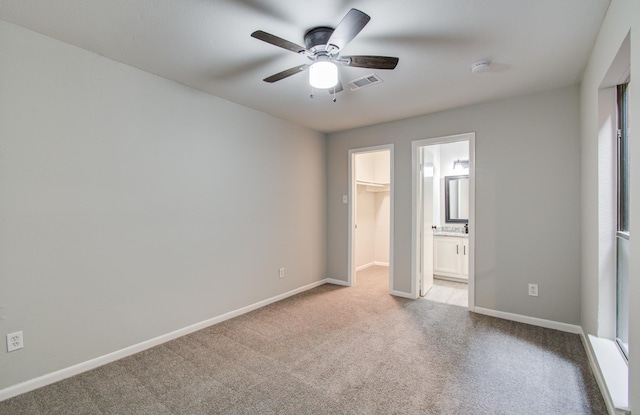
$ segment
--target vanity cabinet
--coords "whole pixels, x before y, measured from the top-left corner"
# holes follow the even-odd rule
[[[459,279],[468,280],[468,269],[469,257],[468,238],[451,236],[434,236],[434,274],[440,276],[452,279]]]
[[[462,254],[461,261],[462,259],[461,270],[462,278],[468,279],[469,269],[469,256],[468,252],[469,252],[468,238],[460,238],[462,239],[461,244],[462,242]]]

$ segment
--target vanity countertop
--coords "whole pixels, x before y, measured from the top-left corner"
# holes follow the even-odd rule
[[[439,236],[458,237],[467,238],[470,236],[466,233],[459,232],[443,231],[434,231],[433,235],[435,236]]]

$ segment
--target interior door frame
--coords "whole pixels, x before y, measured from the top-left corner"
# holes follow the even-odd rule
[[[390,207],[389,254],[389,292],[393,293],[394,272],[393,274],[394,264],[394,194],[395,190],[394,181],[394,144],[385,144],[382,145],[358,148],[348,150],[348,204],[349,208],[348,223],[348,269],[347,286],[353,286],[356,282],[355,255],[355,242],[354,231],[356,212],[356,195],[357,189],[355,173],[355,158],[357,154],[369,153],[388,150],[390,159]]]
[[[411,296],[417,299],[419,295],[420,271],[420,256],[422,242],[420,226],[421,220],[421,205],[419,183],[417,177],[420,167],[420,149],[426,146],[463,141],[469,142],[469,219],[468,223],[469,233],[469,262],[468,285],[468,309],[474,312],[475,304],[475,232],[476,228],[475,219],[476,196],[475,191],[475,132],[458,134],[412,141],[412,257],[411,270],[412,274],[411,285]]]
[[[425,266],[428,261],[425,260],[425,248],[427,247],[422,245],[425,231],[429,232],[425,224],[425,216],[424,214],[426,207],[424,203],[420,203],[418,215],[419,216],[418,223],[421,237],[419,238],[420,245],[417,269],[419,273],[418,278],[418,284],[417,288],[418,292],[418,296],[422,297],[433,287],[433,249],[434,247],[432,239],[431,248],[431,269],[432,273],[431,282],[431,286],[423,294],[424,286],[424,272]],[[425,151],[423,151],[425,147],[418,147],[418,171],[413,173],[416,181],[417,181],[418,200],[424,202],[425,180],[423,170],[425,162]],[[431,191],[433,195],[433,178],[431,178]],[[433,218],[431,221],[431,225],[433,225]],[[433,231],[431,232],[432,238],[433,239]],[[430,210],[433,212],[433,206]]]

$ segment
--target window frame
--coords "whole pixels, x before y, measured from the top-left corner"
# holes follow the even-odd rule
[[[628,291],[628,258],[623,258],[623,254],[619,248],[621,244],[628,244],[630,239],[629,224],[629,182],[628,133],[628,80],[616,87],[617,105],[617,122],[616,141],[617,153],[616,168],[617,190],[616,198],[617,210],[616,241],[616,306],[615,339],[617,346],[627,362],[629,357],[628,342],[628,334],[630,322]],[[624,335],[627,339],[626,343],[621,339],[620,332],[621,321],[627,320]],[[626,293],[622,294],[627,296],[626,301],[621,300],[621,286],[627,288]],[[627,262],[621,266],[621,261]],[[620,309],[626,305],[626,310]],[[620,317],[623,312],[625,316]],[[621,275],[626,272],[626,276]]]

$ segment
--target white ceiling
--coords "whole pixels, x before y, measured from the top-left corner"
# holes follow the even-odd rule
[[[0,18],[73,45],[232,101],[323,132],[331,132],[440,111],[469,104],[575,84],[579,80],[610,0],[338,0],[312,1],[266,0],[1,0]],[[329,93],[319,90],[311,100],[307,73],[301,73],[272,84],[264,83],[262,79],[285,69],[307,62],[306,58],[250,37],[253,31],[260,29],[304,46],[303,35],[308,29],[318,26],[335,27],[350,8],[358,8],[371,16],[371,21],[353,41],[344,48],[344,54],[397,56],[401,60],[394,71],[340,67],[342,83],[374,72],[384,79],[383,83],[352,92],[345,87],[334,104]],[[470,65],[481,58],[493,61],[490,71],[480,74],[471,74]]]

